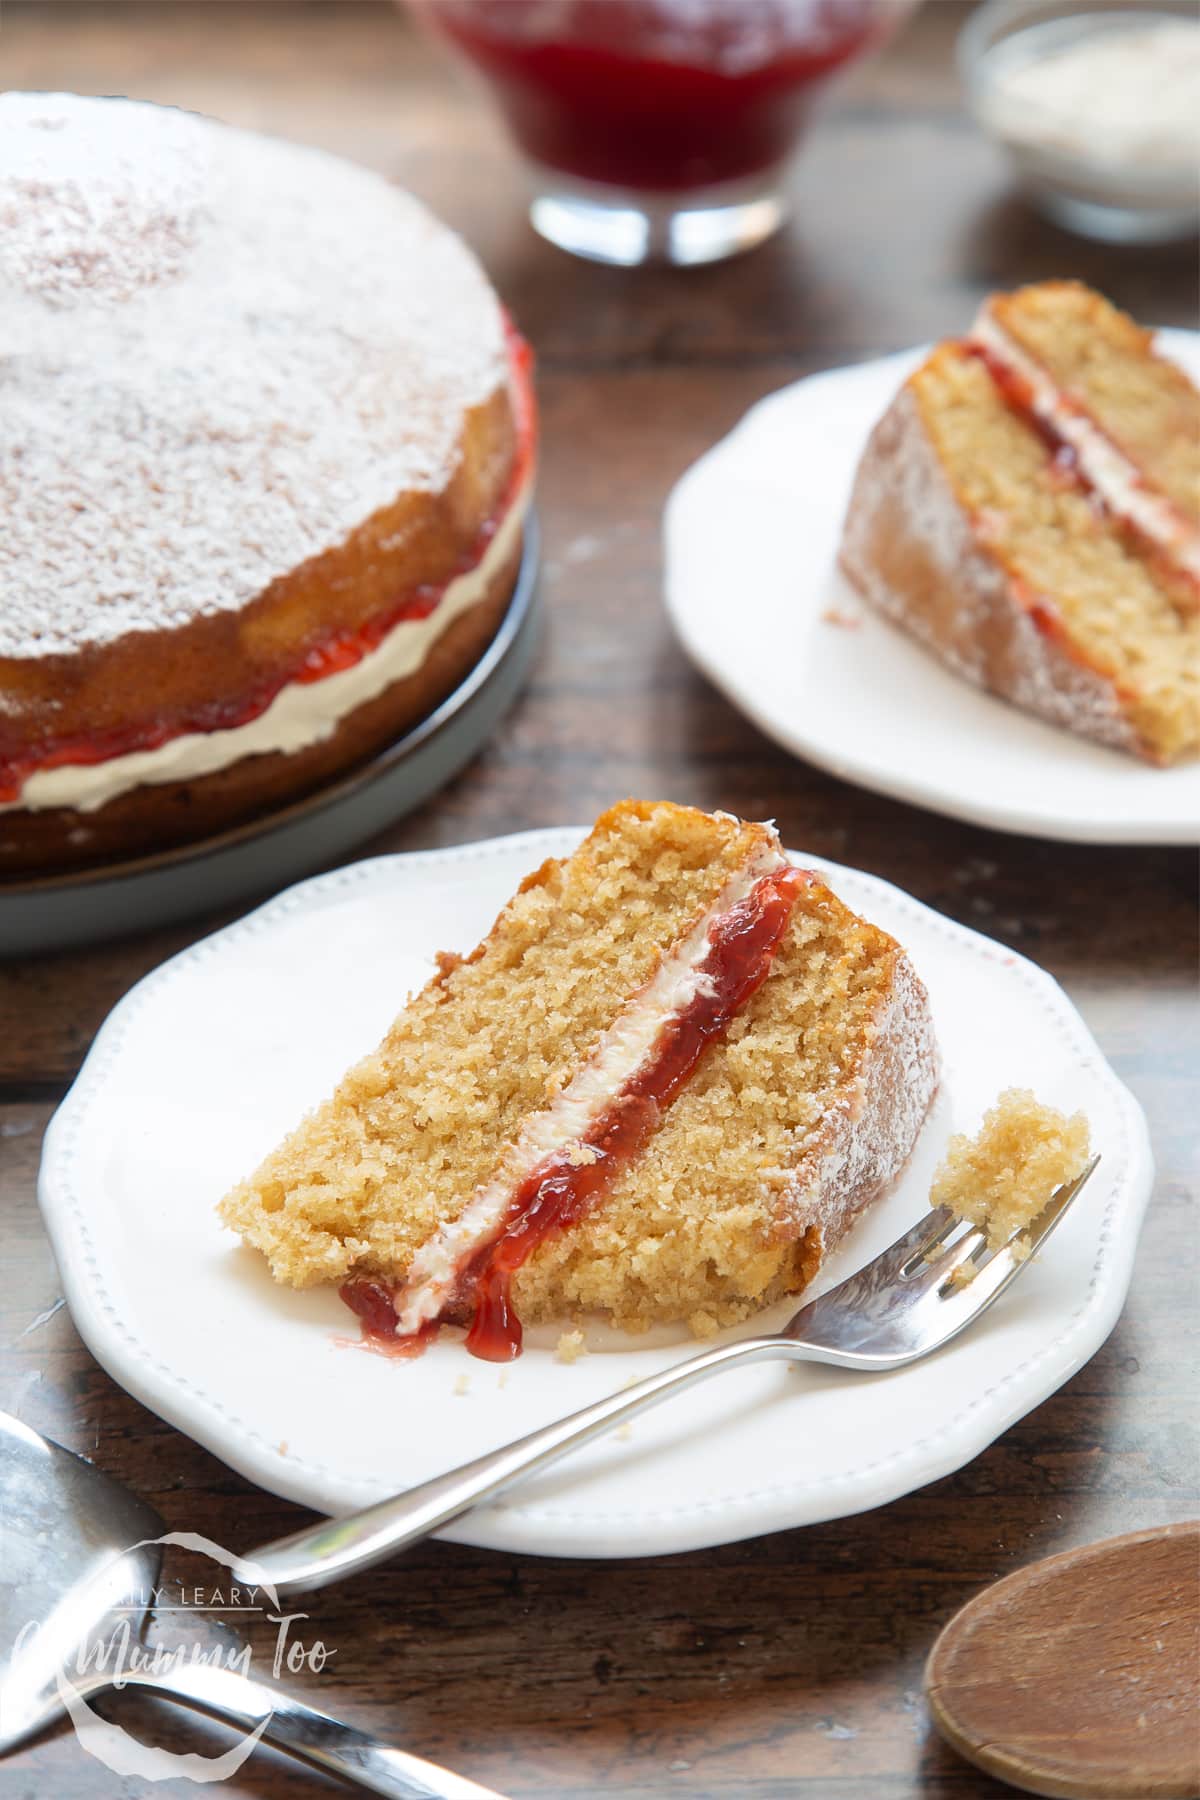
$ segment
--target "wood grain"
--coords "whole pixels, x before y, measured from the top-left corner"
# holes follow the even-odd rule
[[[1016,1572],[971,1601],[941,1633],[927,1664],[925,1687],[934,1721],[949,1743],[975,1765],[1025,1791],[1059,1800],[1192,1800],[1200,1790],[1200,1524],[1190,1522],[1128,1534],[1066,1552]]]
[[[744,261],[692,273],[607,271],[569,262],[527,230],[517,169],[493,121],[387,4],[12,4],[0,28],[5,85],[145,94],[326,145],[405,180],[475,244],[538,353],[545,452],[540,487],[548,629],[530,688],[492,744],[443,794],[364,851],[445,845],[530,826],[583,822],[621,794],[659,795],[779,819],[788,843],[865,867],[1044,964],[1062,981],[1149,1114],[1159,1174],[1128,1307],[1106,1347],[1063,1389],[960,1473],[873,1514],[710,1552],[612,1565],[520,1558],[435,1544],[311,1601],[312,1627],[338,1652],[309,1697],[522,1800],[915,1800],[983,1800],[1004,1790],[953,1755],[930,1728],[921,1699],[921,1667],[939,1628],[980,1587],[1042,1555],[1196,1511],[1195,1102],[1196,859],[1182,851],[1046,845],[953,823],[861,792],[784,756],[683,662],[660,606],[662,502],[680,471],[761,396],[804,373],[959,328],[989,285],[1054,274],[1079,274],[1149,319],[1194,324],[1198,281],[1190,249],[1129,254],[1084,245],[1036,219],[1010,191],[1002,163],[961,112],[951,58],[962,6],[932,0],[881,60],[851,77],[796,166],[792,226]],[[35,1207],[39,1134],[107,1011],[138,977],[215,922],[0,970],[0,1201],[6,1278],[0,1285],[0,1402],[131,1483],[178,1526],[239,1547],[280,1534],[300,1518],[150,1415],[99,1371],[72,1329]],[[0,1766],[0,1799],[108,1800],[115,1781],[62,1732]],[[262,1755],[224,1789],[265,1799],[335,1790]],[[109,1708],[175,1748],[219,1740],[129,1695]],[[194,1788],[167,1782],[154,1795],[180,1800]]]

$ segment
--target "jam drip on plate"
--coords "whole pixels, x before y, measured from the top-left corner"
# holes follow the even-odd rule
[[[511,1278],[541,1242],[585,1218],[620,1170],[645,1147],[665,1112],[694,1071],[707,1045],[725,1030],[766,978],[798,895],[813,877],[790,867],[759,879],[747,897],[711,923],[695,998],[665,1023],[645,1061],[617,1092],[582,1135],[544,1157],[513,1189],[504,1220],[488,1242],[467,1255],[457,1273],[455,1310],[472,1317],[466,1347],[483,1360],[508,1361],[520,1353],[523,1331],[512,1305]],[[424,1347],[430,1326],[412,1339],[398,1337],[395,1305],[385,1286],[375,1280],[360,1277],[343,1285],[341,1295],[363,1321],[364,1337],[402,1354]]]
[[[398,1336],[396,1330],[397,1321],[391,1286],[377,1278],[362,1276],[347,1281],[339,1288],[340,1297],[360,1319],[362,1328],[362,1346],[382,1354],[398,1359],[413,1359],[438,1335],[439,1323],[435,1320],[408,1336]]]

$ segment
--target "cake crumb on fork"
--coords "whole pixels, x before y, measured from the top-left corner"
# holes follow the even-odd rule
[[[1069,1117],[1042,1103],[1027,1089],[1010,1088],[1002,1092],[984,1115],[977,1135],[953,1134],[931,1185],[930,1206],[948,1206],[958,1217],[982,1229],[991,1248],[997,1250],[1033,1224],[1058,1188],[1079,1177],[1090,1154],[1089,1125],[1082,1112]],[[1029,1253],[1023,1239],[1013,1247],[1018,1256]]]

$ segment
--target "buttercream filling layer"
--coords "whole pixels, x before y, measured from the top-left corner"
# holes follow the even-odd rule
[[[94,764],[70,764],[34,771],[25,779],[19,799],[0,805],[0,811],[69,808],[88,814],[140,786],[198,779],[248,757],[275,753],[292,754],[328,739],[345,718],[421,667],[435,642],[450,625],[484,597],[491,582],[517,548],[531,494],[528,481],[508,509],[478,563],[448,584],[427,618],[400,620],[377,647],[351,666],[314,681],[287,684],[258,716],[242,725],[201,733],[184,733],[151,750],[129,752]]]
[[[974,321],[968,340],[1015,377],[1028,398],[1029,407],[1039,421],[1073,453],[1080,475],[1113,515],[1128,522],[1141,535],[1178,564],[1195,581],[1200,582],[1200,534],[1168,497],[1150,487],[1141,471],[1085,410],[1065,400],[1049,373],[1009,335],[985,306]]]
[[[785,875],[799,886],[805,878],[791,868],[777,844],[762,846],[726,885],[711,906],[666,953],[650,979],[630,997],[572,1078],[549,1106],[530,1117],[494,1175],[477,1190],[457,1219],[443,1224],[419,1250],[393,1300],[397,1336],[414,1337],[462,1299],[463,1275],[513,1221],[513,1200],[552,1159],[585,1166],[602,1160],[606,1120],[625,1100],[642,1101],[673,1033],[709,1002],[713,1031],[728,1023],[731,1012],[720,1013],[720,941],[745,920],[752,931],[759,890]],[[785,901],[772,892],[771,899],[784,909],[770,925],[775,934],[756,945],[753,986],[764,978],[795,896],[789,891]],[[738,1011],[754,987],[744,984],[732,1009]]]

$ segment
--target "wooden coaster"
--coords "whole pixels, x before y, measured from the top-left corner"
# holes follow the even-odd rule
[[[1200,1523],[1192,1522],[1133,1533],[1047,1558],[996,1583],[970,1602],[945,1626],[926,1664],[925,1689],[934,1721],[948,1743],[972,1764],[1019,1789],[1059,1800],[1196,1800],[1200,1793]]]

